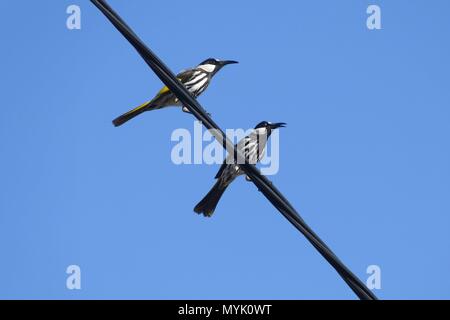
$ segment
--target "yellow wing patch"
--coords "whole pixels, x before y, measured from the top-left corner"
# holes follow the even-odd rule
[[[170,89],[166,86],[164,86],[158,93],[154,99],[155,99],[164,94],[170,91]],[[182,80],[180,78],[176,78],[180,81]]]
[[[156,99],[162,95],[170,91],[170,89],[166,86],[164,86],[158,93],[155,97],[155,98],[150,101],[146,102],[132,110],[131,110],[124,115],[126,115],[134,113],[142,109],[147,107]],[[179,77],[178,80],[180,80]]]
[[[157,97],[169,91],[170,91],[168,87],[166,86],[164,87],[158,92]]]

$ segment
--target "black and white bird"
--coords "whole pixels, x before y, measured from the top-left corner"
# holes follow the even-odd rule
[[[222,61],[213,58],[209,58],[194,68],[183,71],[177,75],[178,79],[195,98],[202,94],[206,90],[214,76],[226,65],[239,63],[235,61],[230,60]],[[117,127],[122,125],[133,118],[144,112],[163,108],[171,106],[181,106],[181,104],[177,97],[165,85],[153,99],[124,114],[113,120],[113,124]],[[189,112],[187,108],[183,107],[182,110],[185,112]]]
[[[227,157],[215,177],[217,180],[215,184],[206,196],[195,206],[194,211],[199,214],[202,214],[206,217],[211,217],[220,199],[228,186],[239,176],[245,174],[236,162],[236,155],[232,153],[227,156]],[[265,121],[263,121],[256,126],[251,133],[240,141],[238,143],[236,147],[250,164],[257,164],[264,156],[267,142],[273,130],[278,128],[285,127],[286,123],[272,123]]]

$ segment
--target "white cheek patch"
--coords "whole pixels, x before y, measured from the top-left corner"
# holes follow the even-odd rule
[[[209,73],[211,73],[215,70],[216,66],[212,64],[206,64],[204,65],[199,65],[198,68],[203,70]]]

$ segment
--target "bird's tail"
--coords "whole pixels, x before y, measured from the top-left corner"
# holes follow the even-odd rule
[[[152,102],[154,101],[149,101],[128,112],[124,114],[113,120],[113,124],[117,127],[122,125],[140,114],[151,109],[152,109]]]
[[[211,217],[214,212],[217,205],[219,201],[226,189],[228,185],[224,185],[219,179],[214,186],[202,200],[195,206],[194,211],[199,214],[203,214],[206,217]]]

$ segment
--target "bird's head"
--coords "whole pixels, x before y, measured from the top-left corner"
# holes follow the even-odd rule
[[[225,66],[231,64],[235,64],[239,63],[237,61],[229,60],[220,60],[212,58],[210,58],[206,60],[199,64],[198,68],[202,69],[207,72],[214,74],[216,73]]]
[[[283,122],[277,123],[273,123],[265,121],[261,122],[255,127],[255,130],[259,131],[260,130],[264,130],[267,135],[269,136],[273,130],[280,128],[284,128],[286,125],[287,124]]]

